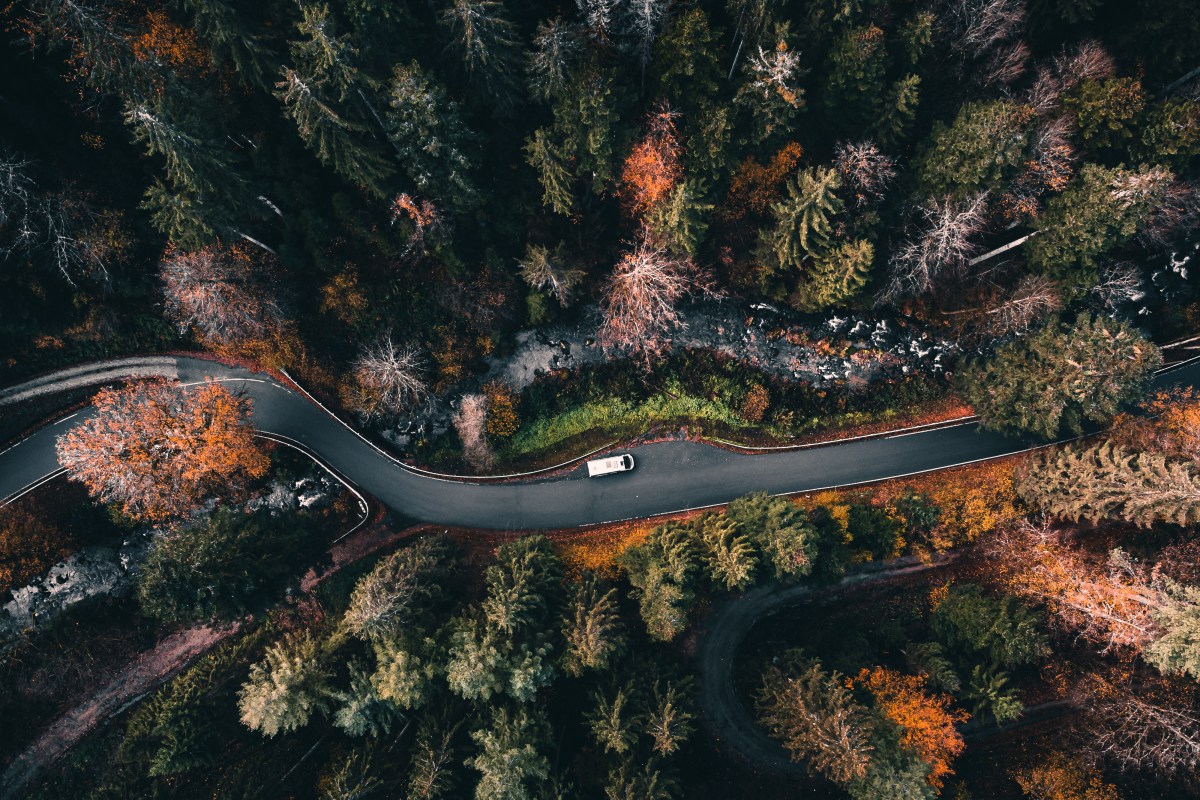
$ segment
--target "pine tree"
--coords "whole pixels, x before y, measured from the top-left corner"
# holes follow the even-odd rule
[[[1053,321],[1034,334],[998,347],[990,361],[972,364],[961,375],[964,392],[987,428],[1016,433],[1028,433],[1051,439],[1063,429],[1079,433],[1085,420],[1102,424],[1111,420],[1122,404],[1138,398],[1144,382],[1162,361],[1158,349],[1125,323],[1083,313],[1070,325]]]
[[[574,66],[576,57],[581,49],[581,33],[576,26],[566,22],[559,16],[539,23],[533,42],[534,48],[528,55],[527,82],[531,96],[548,101],[556,99],[566,90],[570,74]]]
[[[950,195],[960,199],[972,191],[1001,189],[1029,159],[1032,141],[1034,114],[1032,109],[1009,100],[969,103],[962,106],[951,125],[936,123],[927,144],[918,156],[917,165],[919,190],[926,196]]]
[[[307,633],[291,634],[267,648],[263,660],[251,666],[248,680],[238,692],[238,704],[241,721],[246,726],[269,737],[296,730],[307,724],[312,715],[327,708],[331,673],[321,662],[319,642]]]
[[[706,193],[703,184],[693,179],[687,179],[676,184],[662,201],[655,205],[647,215],[646,225],[654,237],[668,245],[673,251],[695,257],[706,237],[709,217],[714,207],[712,203],[705,202]]]
[[[512,712],[502,706],[494,710],[487,726],[472,733],[471,737],[479,747],[479,752],[465,763],[482,773],[473,794],[476,800],[529,800],[535,796],[533,784],[546,780],[549,775],[549,762],[537,750],[546,737],[544,725],[523,710]]]
[[[801,310],[811,312],[820,311],[843,304],[857,294],[868,282],[874,256],[874,246],[865,239],[851,242],[841,242],[814,260],[790,298],[791,303]]]
[[[381,640],[400,635],[418,626],[440,598],[453,568],[452,547],[447,539],[429,536],[384,558],[355,585],[342,621],[349,631],[360,638]]]
[[[422,720],[418,728],[413,748],[412,763],[408,781],[408,797],[414,800],[437,800],[450,797],[457,784],[456,777],[451,767],[456,758],[455,738],[461,723],[448,725],[427,714]]]
[[[730,502],[726,515],[738,525],[738,530],[749,536],[763,555],[764,563],[770,567],[774,580],[790,580],[810,574],[817,554],[815,531],[805,512],[785,498],[773,498],[764,493],[757,493]]]
[[[750,116],[752,127],[749,140],[756,145],[788,136],[799,112],[805,108],[804,91],[801,82],[807,73],[788,23],[776,24],[772,37],[764,37],[766,42],[754,45],[743,64],[743,82],[736,92],[735,101]]]
[[[607,752],[611,752],[619,756],[629,753],[636,743],[639,721],[631,707],[631,686],[617,687],[611,698],[603,691],[592,692],[593,709],[587,716],[589,727],[594,741]]]
[[[503,108],[511,102],[513,65],[518,56],[516,31],[501,0],[451,0],[439,15],[439,23],[452,34],[450,49],[457,54],[469,79],[480,85],[496,105]]]
[[[749,536],[742,533],[734,520],[727,515],[712,514],[705,517],[699,524],[699,539],[704,550],[710,575],[714,584],[728,590],[741,590],[751,585],[754,581],[758,558]]]
[[[394,705],[388,702],[377,692],[369,674],[365,672],[355,663],[350,665],[350,682],[347,690],[330,694],[337,704],[332,717],[333,724],[351,737],[371,736],[376,737],[389,733],[397,719]]]
[[[1183,674],[1200,681],[1200,587],[1181,584],[1170,579],[1162,580],[1162,588],[1160,592],[1161,606],[1153,613],[1153,620],[1162,633],[1143,650],[1143,658],[1165,674]]]
[[[871,763],[873,724],[866,709],[857,703],[839,672],[826,673],[819,662],[792,656],[784,666],[773,665],[764,673],[762,686],[756,697],[757,719],[790,753],[794,760],[805,759],[810,767],[836,783],[843,785],[866,777]]]
[[[1097,283],[1098,258],[1110,249],[1131,239],[1159,205],[1174,176],[1162,167],[1142,167],[1135,171],[1087,164],[1083,166],[1077,178],[1065,192],[1048,203],[1046,212],[1038,219],[1039,234],[1024,247],[1030,264],[1039,271],[1071,288],[1084,289]]]
[[[564,669],[577,677],[587,670],[606,670],[624,645],[624,636],[616,598],[616,589],[603,582],[594,573],[587,573],[575,584],[563,623],[563,632],[566,645],[564,656]]]
[[[396,151],[403,169],[417,193],[435,198],[461,213],[476,207],[480,200],[473,176],[474,168],[472,146],[473,135],[464,124],[457,104],[450,100],[443,88],[429,80],[416,61],[406,66],[397,64],[389,87],[388,108],[384,114],[387,135]]]
[[[422,707],[433,692],[433,680],[438,675],[437,668],[430,656],[431,640],[417,641],[415,636],[393,636],[375,641],[375,672],[371,674],[371,686],[375,694],[395,707],[410,710]]]
[[[690,678],[679,682],[667,682],[664,688],[659,681],[654,684],[652,701],[645,719],[645,731],[651,738],[654,752],[660,756],[670,756],[680,749],[694,730],[690,697],[691,687]]]
[[[573,177],[569,169],[569,158],[562,144],[553,140],[553,133],[544,128],[535,130],[525,144],[526,162],[536,171],[543,190],[543,205],[562,215],[570,215],[575,201],[572,187]]]
[[[243,19],[236,8],[227,0],[174,0],[189,16],[196,32],[207,44],[216,58],[232,65],[237,73],[246,84],[263,89],[269,88],[268,77],[271,70],[272,54],[262,35],[253,29],[250,23]]]
[[[827,248],[832,231],[832,218],[842,212],[844,206],[835,193],[840,186],[840,178],[835,170],[825,167],[810,168],[797,172],[795,181],[788,184],[788,198],[771,206],[775,226],[760,231],[759,255],[773,273],[800,266],[806,257],[821,254]]]
[[[576,266],[567,254],[565,244],[561,242],[552,250],[544,246],[531,244],[527,245],[525,258],[520,261],[520,275],[532,289],[544,291],[564,308],[571,304],[575,289],[584,278],[585,272]]]
[[[694,599],[692,587],[699,560],[691,528],[675,523],[669,523],[655,529],[643,544],[628,549],[622,554],[621,562],[634,589],[633,594],[639,603],[642,617],[652,638],[668,641],[680,633],[686,625],[688,611]]]
[[[328,7],[323,5],[302,6],[302,20],[296,25],[303,38],[290,45],[294,66],[283,68],[281,79],[276,85],[276,96],[283,102],[286,114],[295,124],[302,139],[320,160],[346,179],[382,198],[388,195],[384,182],[394,170],[368,133],[370,127],[362,114],[370,113],[372,123],[378,125],[377,114],[366,93],[372,86],[356,65],[358,53],[347,35],[336,36]]]
[[[1022,499],[1053,516],[1066,519],[1095,521],[1106,518],[1119,519],[1147,527],[1159,522],[1188,525],[1200,523],[1200,478],[1190,464],[1171,461],[1156,453],[1132,453],[1110,441],[1098,445],[1062,448],[1041,456],[1020,478],[1017,488]]]

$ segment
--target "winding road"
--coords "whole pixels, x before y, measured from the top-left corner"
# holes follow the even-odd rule
[[[265,374],[194,357],[158,358],[156,369],[187,384],[215,378],[253,399],[253,424],[261,431],[304,446],[350,482],[411,519],[447,525],[504,530],[528,530],[585,526],[723,504],[737,497],[755,491],[790,494],[896,478],[1010,455],[1032,449],[1033,444],[982,430],[974,421],[936,429],[769,454],[747,455],[696,442],[676,441],[649,444],[632,449],[638,466],[633,472],[589,480],[582,464],[567,474],[519,482],[485,483],[440,478],[400,463],[366,440],[310,398]],[[57,437],[94,414],[90,407],[49,424],[0,453],[0,497],[6,502],[61,471],[54,448]],[[1187,362],[1156,375],[1155,385],[1196,384],[1200,379],[1200,362]],[[0,414],[6,396],[18,396],[24,389],[20,386],[0,392]],[[95,365],[111,381],[112,364]],[[40,391],[55,382],[44,377],[36,382]]]

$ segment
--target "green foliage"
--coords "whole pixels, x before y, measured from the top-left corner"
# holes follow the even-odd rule
[[[933,611],[931,624],[935,635],[951,649],[968,656],[984,655],[992,667],[1013,668],[1037,663],[1048,655],[1048,645],[1038,614],[1021,605],[1015,597],[1007,596],[1000,600],[991,599],[976,585],[953,586]]]
[[[991,716],[999,725],[1016,720],[1024,712],[1024,706],[1016,696],[1015,690],[1008,686],[1008,676],[1004,672],[986,668],[982,665],[978,665],[974,668],[966,693],[967,699],[974,703],[972,714],[978,717]]]
[[[425,538],[384,558],[356,584],[343,620],[347,629],[359,638],[384,639],[395,637],[420,624],[441,597],[454,566],[453,545],[447,538],[434,536]]]
[[[337,705],[332,717],[333,724],[351,737],[371,736],[376,737],[389,733],[397,720],[396,707],[379,693],[369,674],[363,671],[358,664],[350,663],[350,681],[348,689],[342,692],[332,692],[331,697]]]
[[[533,786],[549,777],[549,762],[537,751],[545,738],[544,723],[522,710],[512,712],[503,707],[493,709],[488,726],[470,734],[480,749],[478,754],[467,760],[467,764],[480,772],[481,776],[474,793],[475,800],[531,800],[535,795]]]
[[[857,240],[852,242],[841,242],[815,258],[789,299],[791,304],[803,311],[814,312],[842,305],[859,293],[868,282],[875,252],[874,247],[868,240]]]
[[[793,580],[811,573],[817,554],[815,531],[806,513],[786,498],[773,498],[762,492],[739,498],[730,503],[726,514],[735,524],[738,530],[750,538],[762,554],[762,562],[769,567],[773,578],[782,581]]]
[[[1200,587],[1180,584],[1169,579],[1164,581],[1163,602],[1153,615],[1154,622],[1163,633],[1143,649],[1143,658],[1162,672],[1168,674],[1182,674],[1200,680]]]
[[[690,693],[692,688],[690,678],[680,681],[663,683],[656,681],[653,690],[653,699],[645,719],[645,731],[651,738],[653,751],[660,756],[668,756],[678,751],[687,740],[693,731]]]
[[[233,619],[273,598],[296,573],[296,568],[311,563],[323,548],[319,524],[310,514],[300,513],[277,517],[264,510],[250,515],[229,507],[218,510],[210,519],[196,527],[165,535],[154,543],[140,571],[137,593],[143,612],[170,625],[212,619]]]
[[[817,167],[798,171],[794,182],[788,184],[788,199],[772,205],[773,226],[760,232],[758,256],[770,272],[777,272],[800,266],[806,257],[825,253],[832,231],[832,218],[843,212],[843,203],[835,193],[842,183],[837,172],[827,167]]]
[[[866,775],[849,783],[845,788],[852,800],[934,800],[938,795],[937,789],[928,782],[929,766],[915,754],[901,747],[895,726],[881,720],[877,726],[872,740],[873,750]]]
[[[928,685],[934,690],[954,694],[961,689],[961,681],[950,660],[945,657],[942,645],[937,642],[909,643],[903,652],[909,670],[915,674],[924,676]]]
[[[694,599],[693,587],[699,566],[699,557],[691,528],[683,524],[671,522],[656,528],[642,544],[627,549],[621,556],[621,563],[632,586],[648,631],[652,638],[663,641],[669,641],[679,634],[686,625],[688,612]]]
[[[439,674],[434,658],[441,655],[432,648],[428,640],[413,642],[410,637],[409,641],[398,639],[386,639],[375,643],[374,650],[376,668],[370,679],[374,693],[380,698],[401,709],[412,710],[422,707],[432,694],[434,678]]]
[[[1190,464],[1171,461],[1159,454],[1131,452],[1111,442],[1104,442],[1098,445],[1061,448],[1042,455],[1018,478],[1017,489],[1022,499],[1050,515],[1064,519],[1096,521],[1106,518],[1118,519],[1147,527],[1160,522],[1191,526],[1200,521],[1200,478]]]
[[[452,767],[457,762],[456,755],[455,739],[461,723],[446,724],[427,714],[422,720],[417,730],[413,751],[412,764],[408,782],[408,797],[414,800],[437,800],[450,797],[458,782]]]
[[[862,504],[854,504],[849,508],[847,528],[853,543],[857,548],[864,549],[875,559],[885,559],[895,557],[904,544],[901,534],[900,523],[891,517],[885,509]]]
[[[1150,107],[1141,126],[1139,141],[1130,146],[1135,157],[1154,163],[1165,164],[1177,169],[1186,164],[1200,154],[1200,102],[1192,100],[1168,99]]]
[[[989,429],[1015,433],[1029,433],[1050,439],[1064,429],[1079,434],[1084,420],[1102,424],[1109,422],[1123,404],[1139,398],[1145,382],[1163,359],[1157,348],[1126,323],[1082,313],[1070,324],[1054,320],[1025,339],[1012,341],[997,348],[990,361],[973,363],[960,374],[963,393]]]
[[[521,702],[528,702],[556,676],[556,664],[552,654],[555,644],[549,620],[557,610],[557,587],[561,577],[561,567],[548,540],[542,536],[531,536],[502,545],[498,552],[498,562],[487,569],[487,590],[480,608],[452,622],[446,677],[452,691],[466,699],[489,700],[494,694],[506,694]]]
[[[431,81],[416,61],[406,65],[396,65],[388,91],[388,108],[384,115],[387,136],[395,149],[401,166],[416,193],[441,200],[460,213],[468,211],[480,203],[473,175],[476,161],[472,152],[473,136],[462,121],[459,108],[442,87]]]
[[[917,169],[919,190],[926,196],[940,196],[948,194],[961,198],[980,189],[997,190],[1021,168],[1028,157],[1034,117],[1031,109],[1007,99],[984,103],[970,103],[962,106],[951,125],[936,123],[927,145],[918,157]]]
[[[1137,171],[1086,164],[1065,192],[1048,203],[1046,212],[1037,220],[1038,234],[1025,245],[1026,255],[1031,266],[1068,287],[1081,288],[1093,285],[1097,280],[1098,258],[1112,248],[1131,239],[1157,207],[1173,178],[1171,173],[1159,167],[1140,167]]]
[[[757,720],[771,735],[782,743],[795,760],[804,759],[811,768],[841,786],[866,779],[871,762],[873,725],[869,711],[855,701],[843,677],[838,672],[826,673],[818,661],[806,659],[794,652],[787,655],[781,666],[773,665],[765,672],[762,685],[756,697]]]
[[[758,559],[756,550],[749,536],[741,531],[735,521],[727,515],[709,515],[699,525],[699,537],[712,581],[725,590],[739,590],[747,588],[754,582]]]
[[[1145,103],[1140,81],[1132,78],[1112,78],[1105,80],[1085,80],[1078,87],[1063,98],[1063,109],[1073,116],[1079,137],[1088,151],[1094,153],[1112,152],[1126,145],[1135,136],[1135,127],[1144,107]]]
[[[657,240],[663,242],[678,253],[695,256],[705,239],[708,228],[708,218],[714,207],[712,203],[705,202],[706,195],[703,184],[693,178],[678,182],[664,201],[652,208],[647,218],[647,227]]]
[[[267,648],[263,660],[251,666],[248,679],[238,692],[238,707],[241,720],[246,727],[270,737],[296,730],[305,726],[313,715],[328,708],[330,670],[322,663],[320,642],[307,632],[290,635]]]
[[[635,744],[638,734],[639,718],[631,707],[632,686],[617,687],[611,695],[602,691],[596,691],[592,693],[593,708],[587,717],[593,740],[606,752],[610,752],[620,756],[629,752]]]
[[[586,573],[572,587],[571,598],[567,605],[563,623],[565,646],[563,666],[568,673],[577,676],[588,670],[605,671],[625,646],[625,637],[617,603],[616,590],[592,573]]]

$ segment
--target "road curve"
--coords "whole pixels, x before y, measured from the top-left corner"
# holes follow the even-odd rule
[[[552,478],[515,483],[487,484],[444,480],[409,469],[378,449],[306,397],[262,373],[205,360],[176,357],[176,374],[185,384],[216,378],[253,399],[253,423],[259,430],[303,444],[351,482],[409,518],[440,524],[504,530],[563,528],[645,517],[725,503],[748,492],[795,493],[901,477],[1028,451],[1030,443],[982,430],[974,423],[884,438],[842,443],[819,448],[748,456],[701,443],[673,441],[646,445],[632,449],[638,465],[633,472],[588,480],[584,466]],[[60,469],[55,450],[56,437],[93,415],[90,408],[48,425],[0,453],[0,497],[7,501]],[[1200,380],[1199,361],[1157,376],[1156,385],[1195,384]]]

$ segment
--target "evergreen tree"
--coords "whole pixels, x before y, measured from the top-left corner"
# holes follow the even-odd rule
[[[1160,595],[1162,599],[1160,607],[1153,613],[1153,620],[1162,633],[1143,650],[1143,658],[1165,674],[1183,674],[1200,681],[1200,587],[1182,584],[1165,578]]]
[[[1033,110],[1008,99],[989,102],[969,103],[961,107],[952,124],[936,123],[928,143],[917,158],[918,188],[926,196],[951,195],[960,199],[980,189],[993,190],[1001,188],[1029,159],[1032,136]]]
[[[1043,455],[1022,475],[1017,484],[1018,493],[1028,503],[1053,516],[1066,519],[1095,521],[1105,518],[1119,519],[1147,527],[1159,522],[1188,525],[1200,523],[1200,478],[1190,464],[1170,461],[1162,455],[1151,453],[1132,453],[1110,441],[1091,446],[1061,448]]]
[[[841,179],[833,169],[825,167],[810,168],[797,172],[795,181],[788,184],[788,198],[771,206],[775,224],[759,233],[759,256],[771,272],[778,272],[800,266],[806,257],[825,253],[832,231],[832,218],[843,212],[843,204],[836,194]]]
[[[713,204],[704,201],[706,194],[703,184],[694,179],[688,179],[677,183],[664,200],[650,210],[646,223],[652,235],[678,253],[695,257],[705,239],[708,228],[708,218],[714,208]]]
[[[810,574],[817,554],[815,531],[805,512],[785,498],[773,498],[763,492],[746,496],[731,502],[725,514],[737,524],[738,530],[749,536],[763,555],[763,562],[769,567],[775,580],[790,580]]]
[[[270,600],[293,575],[297,566],[315,559],[323,548],[312,517],[299,513],[285,519],[275,518],[265,510],[249,516],[233,508],[222,508],[202,524],[160,538],[154,544],[140,570],[137,592],[140,606],[147,615],[169,624],[237,618],[260,603]]]
[[[1139,140],[1131,145],[1131,154],[1142,160],[1171,166],[1178,169],[1200,154],[1200,102],[1192,100],[1169,99],[1150,107],[1140,128]]]
[[[564,667],[568,673],[578,676],[587,670],[605,670],[610,666],[617,653],[623,648],[625,640],[616,599],[616,589],[607,585],[593,573],[586,573],[574,586],[563,624],[563,632],[566,645],[564,656]]]
[[[800,52],[796,49],[789,23],[777,23],[772,36],[755,46],[743,62],[743,81],[736,94],[735,101],[749,115],[751,122],[749,141],[757,145],[791,135],[798,113],[805,108],[804,91],[801,82],[807,71],[803,66]]]
[[[336,36],[328,7],[323,5],[302,5],[302,19],[296,26],[303,38],[291,44],[291,53],[294,65],[283,69],[281,79],[276,85],[276,96],[283,102],[285,113],[295,124],[302,139],[320,160],[346,179],[367,189],[378,197],[387,197],[385,180],[394,170],[368,133],[370,127],[357,109],[366,106],[374,124],[378,124],[378,115],[367,94],[373,87],[356,64],[358,52],[347,35]]]
[[[506,9],[500,0],[451,0],[439,15],[439,21],[452,35],[449,48],[457,54],[468,77],[484,89],[496,105],[502,108],[507,107],[512,99],[514,65],[518,57],[518,45],[515,27],[508,17]]]
[[[566,90],[570,74],[581,47],[581,33],[576,26],[563,21],[560,16],[539,23],[534,39],[534,49],[528,54],[528,84],[530,95],[541,100],[554,100]]]
[[[979,587],[969,584],[952,588],[936,607],[932,619],[932,628],[936,636],[953,650],[972,655],[982,653],[987,655],[990,664],[996,667],[1013,668],[1037,663],[1048,654],[1047,640],[1042,630],[1039,616],[1020,604],[1016,598],[1009,596],[997,601],[985,595]]]
[[[991,716],[998,725],[1016,720],[1024,711],[1024,706],[1016,696],[1016,690],[1008,686],[1008,676],[1005,672],[986,668],[982,665],[975,665],[964,696],[974,704],[972,714],[978,717]]]
[[[621,756],[629,752],[636,743],[639,721],[631,707],[631,686],[617,687],[611,697],[603,691],[592,692],[593,709],[587,716],[593,740],[606,751]]]
[[[259,89],[269,89],[268,80],[273,57],[264,36],[253,27],[228,0],[173,0],[190,18],[192,27],[207,44],[218,61],[231,64],[244,83]]]
[[[671,108],[680,110],[688,139],[699,128],[703,115],[715,105],[722,74],[718,63],[719,39],[711,30],[708,17],[699,6],[680,11],[671,21],[666,31],[656,44],[649,96],[663,99]]]
[[[396,707],[407,710],[421,708],[432,694],[434,678],[439,674],[431,652],[435,650],[430,640],[416,641],[414,637],[380,639],[374,643],[375,671],[370,678],[374,694]]]
[[[923,676],[929,687],[937,691],[956,694],[961,688],[961,681],[950,660],[945,657],[942,645],[937,642],[909,643],[903,652],[909,670],[915,674]]]
[[[420,623],[440,598],[454,566],[452,546],[446,538],[429,536],[384,558],[355,584],[343,621],[349,631],[360,638],[383,639],[398,636]]]
[[[651,739],[654,752],[660,756],[667,756],[676,752],[681,748],[693,731],[691,707],[689,696],[691,685],[689,680],[678,682],[667,682],[664,688],[659,681],[655,683],[652,702],[645,719],[645,730]]]
[[[544,206],[560,214],[570,215],[575,201],[572,187],[573,176],[569,170],[569,156],[565,151],[564,145],[553,138],[554,134],[546,129],[539,129],[534,131],[525,146],[526,161],[536,172],[543,191],[542,201]]]
[[[868,282],[875,252],[872,244],[865,239],[851,242],[840,242],[814,260],[790,298],[792,304],[803,311],[816,312],[841,305],[855,296]]]
[[[514,712],[500,706],[493,710],[488,726],[472,733],[471,737],[479,747],[479,752],[465,763],[482,773],[474,793],[475,800],[532,800],[537,796],[535,786],[549,777],[549,762],[537,751],[545,736],[544,725],[523,710]]]
[[[1096,284],[1099,256],[1133,237],[1158,206],[1173,178],[1171,173],[1159,167],[1142,167],[1135,171],[1087,164],[1081,170],[1078,177],[1063,194],[1052,199],[1037,224],[1038,234],[1024,246],[1029,263],[1044,274],[1070,287],[1086,288]]]
[[[412,763],[408,781],[408,797],[414,800],[437,800],[450,797],[457,784],[456,777],[452,768],[456,757],[455,738],[461,723],[450,725],[440,723],[436,718],[426,715],[418,727],[413,747]]]
[[[628,549],[622,554],[621,562],[634,589],[633,594],[639,603],[642,617],[652,638],[668,641],[678,635],[686,625],[688,611],[694,598],[693,584],[699,561],[691,530],[688,526],[676,523],[668,523],[655,529],[642,544]]]
[[[672,800],[677,796],[678,784],[674,779],[660,771],[653,759],[639,766],[630,760],[624,760],[621,765],[610,772],[605,791],[605,800]]]
[[[313,714],[328,708],[330,671],[324,666],[320,654],[320,643],[307,632],[289,635],[266,649],[263,661],[251,665],[248,680],[238,692],[238,705],[241,722],[246,726],[269,737],[296,730],[306,725]]]
[[[463,123],[457,104],[450,100],[443,88],[430,81],[416,61],[406,66],[397,64],[389,87],[388,108],[383,116],[387,134],[396,151],[403,169],[417,193],[438,199],[461,213],[478,205],[479,199],[473,176],[474,168],[471,149],[473,135]]]
[[[1079,433],[1085,420],[1101,424],[1109,422],[1123,404],[1139,397],[1144,382],[1162,361],[1158,349],[1125,323],[1083,313],[1071,325],[1053,321],[1027,338],[1006,343],[997,349],[989,361],[971,364],[962,374],[963,391],[987,428],[1015,433],[1029,433],[1050,439],[1064,429]]]
[[[1135,135],[1135,128],[1143,112],[1145,101],[1140,81],[1132,78],[1112,78],[1104,80],[1087,79],[1062,99],[1063,108],[1073,119],[1082,145],[1086,152],[1093,154],[1119,153],[1126,148]]]
[[[773,665],[764,673],[763,683],[756,697],[757,719],[789,751],[794,760],[805,759],[810,767],[839,785],[844,785],[867,777],[871,761],[871,739],[875,727],[867,710],[856,702],[839,672],[826,673],[820,663],[792,654],[783,666]]]
[[[377,692],[369,674],[365,672],[355,663],[350,665],[350,682],[347,691],[330,693],[337,705],[332,717],[333,724],[351,737],[371,736],[376,737],[389,733],[396,720],[395,706],[388,702]]]
[[[728,590],[739,590],[749,587],[754,581],[758,558],[749,536],[740,532],[736,522],[727,515],[712,514],[705,517],[699,524],[699,538],[707,560],[709,573],[714,584]]]

